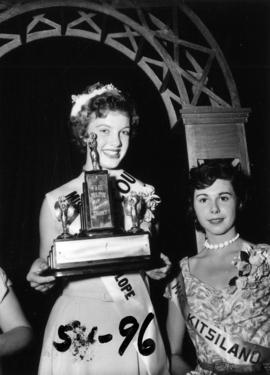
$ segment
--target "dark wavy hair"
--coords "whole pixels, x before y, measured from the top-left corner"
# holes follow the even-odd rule
[[[94,113],[99,118],[106,117],[108,111],[119,111],[127,114],[130,120],[131,136],[134,136],[139,122],[139,118],[134,103],[129,96],[116,88],[113,90],[109,90],[90,99],[86,104],[82,106],[78,113],[74,116],[70,115],[70,124],[73,143],[78,147],[81,152],[86,152],[86,145],[84,140],[87,135],[87,130],[90,120],[90,116]],[[87,94],[104,87],[105,85],[99,82],[86,87],[82,94]]]
[[[232,160],[222,159],[213,159],[205,161],[205,162],[197,167],[191,168],[189,176],[188,193],[188,213],[194,220],[196,229],[204,233],[204,230],[196,218],[194,207],[194,194],[195,190],[203,189],[210,186],[218,179],[223,179],[231,182],[233,188],[237,198],[237,213],[239,213],[245,206],[247,202],[249,194],[250,181],[249,177],[241,168],[240,163],[236,166],[232,166]]]

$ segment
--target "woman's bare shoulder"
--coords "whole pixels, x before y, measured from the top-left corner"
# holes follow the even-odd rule
[[[59,195],[64,195],[70,193],[71,191],[80,189],[81,191],[83,180],[83,176],[82,174],[77,177],[54,189],[47,193],[49,195],[54,195],[52,196]]]

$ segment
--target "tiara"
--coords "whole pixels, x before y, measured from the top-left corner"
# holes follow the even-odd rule
[[[71,117],[73,117],[77,116],[83,105],[84,105],[89,102],[89,100],[93,98],[106,92],[113,91],[114,91],[118,94],[122,92],[116,88],[113,84],[107,84],[103,86],[87,93],[85,93],[77,95],[72,95],[71,97],[73,105],[71,112]]]

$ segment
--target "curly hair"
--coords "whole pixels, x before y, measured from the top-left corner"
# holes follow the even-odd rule
[[[87,87],[82,94],[89,94],[94,93],[95,89],[98,94],[92,97],[83,104],[76,115],[70,115],[70,124],[72,136],[72,140],[82,153],[86,151],[86,145],[84,140],[87,135],[87,131],[90,120],[90,116],[94,113],[98,119],[99,118],[106,117],[108,111],[119,111],[127,114],[130,120],[131,136],[135,134],[139,119],[135,106],[133,102],[128,95],[123,93],[112,85],[113,89],[108,90],[101,93],[98,92],[107,86],[98,82]]]
[[[208,160],[199,166],[191,168],[189,177],[188,192],[188,204],[189,202],[188,212],[194,220],[196,229],[204,233],[204,231],[197,219],[194,209],[194,194],[195,190],[203,189],[210,186],[218,179],[226,180],[231,182],[233,188],[237,198],[237,205],[238,213],[245,206],[248,199],[249,191],[249,176],[241,170],[240,164],[233,166],[231,160],[225,159],[211,159],[213,160]]]

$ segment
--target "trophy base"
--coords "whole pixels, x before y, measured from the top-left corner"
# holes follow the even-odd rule
[[[118,258],[107,260],[109,261],[103,260],[99,264],[97,261],[93,262],[85,262],[86,264],[81,263],[79,267],[62,268],[56,269],[49,268],[42,274],[50,275],[54,276],[58,278],[69,277],[76,278],[91,277],[95,277],[113,275],[120,273],[132,273],[136,272],[145,271],[156,268],[161,267],[163,264],[162,259],[154,260],[149,256],[141,257],[141,258],[135,257]]]
[[[55,240],[48,257],[48,268],[46,273],[57,277],[78,276],[88,275],[88,277],[102,275],[116,274],[120,272],[129,272],[152,269],[158,267],[156,257],[151,254],[150,247],[150,238],[147,232],[133,234],[129,233],[116,235],[106,234],[96,234],[91,237],[78,237],[71,239],[59,239]]]
[[[68,233],[63,233],[56,238],[58,239],[71,239],[72,237],[73,236]]]

